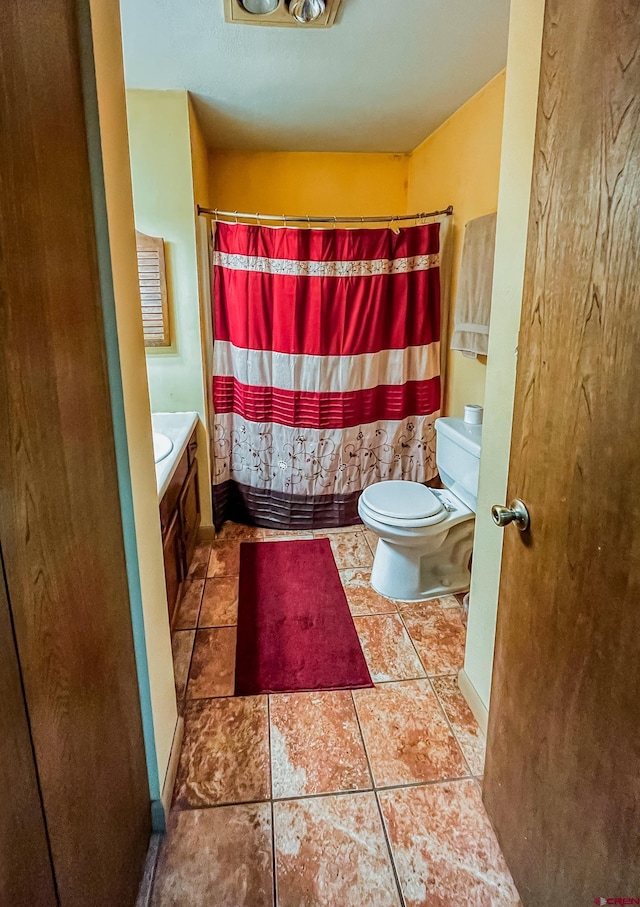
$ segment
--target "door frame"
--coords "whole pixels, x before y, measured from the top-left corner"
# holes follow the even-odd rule
[[[493,503],[504,503],[506,497],[514,404],[518,338],[523,291],[542,48],[542,33],[546,0],[511,0],[495,253],[491,321],[487,362],[483,435],[474,541],[474,551],[464,668],[459,675],[460,688],[482,730],[487,731],[504,532],[494,525],[489,512]]]

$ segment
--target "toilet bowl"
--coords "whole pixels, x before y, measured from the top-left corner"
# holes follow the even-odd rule
[[[360,498],[358,508],[360,517],[365,526],[379,537],[371,578],[372,587],[384,596],[398,600],[419,601],[468,590],[470,581],[469,563],[472,549],[481,439],[481,425],[468,425],[462,419],[442,418],[435,422],[437,436],[436,459],[445,489],[433,489],[416,482],[397,480],[379,482],[366,488]]]

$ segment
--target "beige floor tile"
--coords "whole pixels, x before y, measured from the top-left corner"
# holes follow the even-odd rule
[[[368,789],[372,786],[352,698],[350,691],[337,691],[270,695],[271,755],[273,798],[296,797],[313,794]]]
[[[378,796],[387,828],[397,870],[407,907],[426,907],[431,904],[440,907],[515,907],[521,903],[482,803],[479,788],[472,779],[452,782],[380,792]]]
[[[274,802],[274,822],[278,907],[400,907],[400,902],[374,794],[370,792]]]
[[[195,630],[183,630],[172,633],[172,648],[176,697],[180,712],[182,712],[182,701],[184,700],[195,637]]]
[[[371,567],[373,560],[373,556],[361,530],[349,529],[345,531],[332,533],[325,531],[314,532],[314,538],[329,538],[336,563],[339,570],[360,567]]]
[[[269,803],[228,806],[202,810],[173,811],[160,856],[153,890],[152,907],[273,907],[273,877],[271,811]]]
[[[270,779],[267,696],[190,700],[185,708],[185,730],[174,796],[175,805],[182,809],[270,799]]]
[[[225,541],[216,541],[211,546],[211,552],[208,565],[207,575],[209,578],[229,576],[237,576],[239,572],[240,546],[241,541],[236,539]]]
[[[353,618],[372,678],[376,682],[411,679],[425,676],[425,672],[399,615],[395,614],[372,615]]]
[[[394,602],[373,590],[370,583],[371,571],[367,568],[357,568],[348,570],[341,570],[340,575],[352,615],[356,616],[369,614],[396,613],[396,606]]]
[[[211,544],[209,542],[201,542],[197,544],[189,569],[189,577],[198,579],[202,579],[206,576]]]
[[[450,722],[454,732],[473,775],[482,776],[484,769],[486,740],[473,714],[459,688],[456,676],[432,677],[432,684]]]
[[[370,530],[365,528],[364,531],[365,538],[373,554],[375,555],[376,549],[379,541],[379,537],[375,533]]]
[[[238,576],[226,576],[224,577],[207,579],[204,590],[199,618],[199,627],[208,627],[231,626],[237,624],[238,608]]]
[[[235,670],[236,627],[220,627],[216,628],[201,629],[197,631],[191,664],[187,694],[188,699],[194,699],[225,696],[232,696],[234,692]]]
[[[437,601],[414,604],[399,604],[400,613],[428,675],[452,674],[457,672],[463,667],[466,632],[459,609],[452,607],[441,607]]]
[[[188,577],[185,581],[183,588],[182,597],[178,609],[173,626],[173,630],[178,630],[193,629],[197,627],[201,601],[205,582],[203,579],[199,579]]]
[[[453,607],[457,608],[460,610],[462,606],[456,595],[447,595],[430,601],[437,602],[442,608]]]
[[[446,721],[435,694],[427,680],[415,680],[396,683],[381,684],[373,689],[353,691],[354,699],[375,784],[378,787],[455,778],[469,774],[459,746]]]
[[[291,541],[301,539],[306,540],[314,538],[312,530],[296,530],[292,531],[280,530],[271,530],[267,529],[263,531],[263,537],[264,541],[289,540]]]
[[[315,531],[327,536],[342,535],[357,531],[363,531],[363,524],[357,522],[357,524],[348,526],[325,528],[327,529],[315,530]]]
[[[247,540],[258,540],[262,538],[263,534],[263,530],[258,527],[239,524],[234,523],[229,521],[225,523],[221,530],[216,533],[216,542],[220,541],[224,541],[232,539]]]

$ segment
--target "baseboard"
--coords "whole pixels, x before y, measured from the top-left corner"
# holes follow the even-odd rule
[[[458,683],[460,691],[467,702],[482,731],[486,737],[488,725],[488,711],[474,686],[470,680],[464,669],[461,669],[458,675]]]
[[[164,808],[165,816],[168,817],[170,812],[172,797],[177,773],[184,732],[184,718],[180,715],[177,721],[168,765],[162,792],[162,804]]]
[[[199,541],[209,542],[214,541],[216,537],[216,533],[214,525],[200,525],[197,536]]]

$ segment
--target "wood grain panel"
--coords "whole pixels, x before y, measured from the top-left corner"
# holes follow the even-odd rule
[[[508,498],[521,497],[530,508],[531,530],[525,535],[510,527],[505,534],[484,797],[525,907],[581,907],[599,897],[640,897],[640,496],[640,277],[640,5],[628,0],[582,0],[581,4],[547,0],[541,81]]]
[[[149,837],[149,803],[124,554],[95,240],[76,25],[73,0],[5,0],[0,6],[3,63],[0,69],[0,320],[2,339],[0,346],[0,532],[26,697],[61,907],[123,907],[134,903]]]
[[[0,790],[2,794],[2,808],[0,812],[0,904],[12,907],[56,907],[57,903],[43,812],[41,805],[33,753],[4,577],[0,555],[0,691]]]

